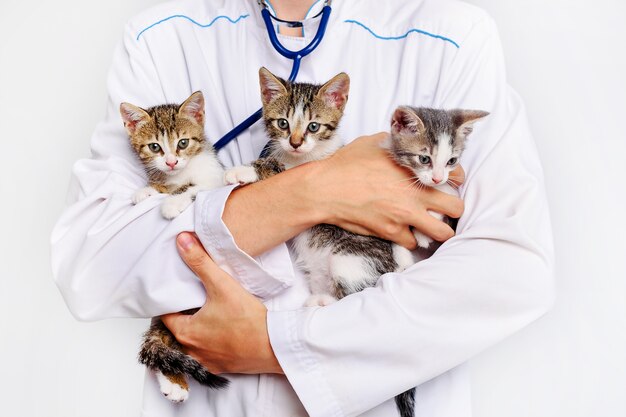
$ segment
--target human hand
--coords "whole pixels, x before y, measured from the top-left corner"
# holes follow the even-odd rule
[[[231,373],[253,374],[268,373],[283,373],[271,347],[266,324],[267,309],[259,300],[248,292],[228,274],[216,265],[193,234],[185,232],[180,234],[177,239],[177,246],[180,254],[184,261],[203,283],[207,294],[207,301],[199,311],[192,315],[177,313],[162,316],[162,321],[184,347],[185,352],[200,362],[207,369],[214,374]]]
[[[381,144],[387,137],[387,132],[373,135],[359,138],[338,151],[326,160],[315,162],[315,166],[309,174],[312,180],[308,182],[311,194],[318,196],[316,203],[324,214],[323,221],[353,232],[366,235],[374,235],[397,243],[410,249],[415,248],[416,243],[410,226],[438,241],[444,241],[455,235],[450,226],[428,214],[430,210],[455,218],[461,215],[464,208],[463,201],[459,198],[429,187],[414,187],[412,173],[393,162]],[[449,175],[458,185],[462,184],[464,177],[464,171],[460,167]]]

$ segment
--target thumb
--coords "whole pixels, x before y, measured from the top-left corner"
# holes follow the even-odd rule
[[[161,316],[161,320],[165,326],[169,329],[176,339],[180,340],[180,336],[189,324],[190,317],[192,316],[180,313],[173,313]]]
[[[188,266],[199,278],[202,282],[208,294],[214,294],[220,290],[221,283],[228,281],[229,275],[215,264],[197,238],[193,233],[183,232],[177,236],[177,247],[180,255],[183,260]]]

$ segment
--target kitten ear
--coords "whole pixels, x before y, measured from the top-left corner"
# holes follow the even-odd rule
[[[490,113],[485,111],[479,110],[465,110],[457,109],[450,111],[454,125],[457,127],[456,132],[456,137],[459,139],[465,139],[473,130],[473,126],[475,122],[489,115]]]
[[[268,70],[264,67],[261,67],[259,71],[259,77],[260,81],[261,93],[263,105],[267,104],[279,96],[288,94],[284,81],[279,78],[275,76]]]
[[[182,103],[178,111],[178,114],[191,120],[201,126],[205,125],[204,124],[204,117],[205,113],[204,109],[205,105],[203,94],[201,91],[196,91],[187,99]]]
[[[137,129],[150,120],[150,115],[146,111],[141,108],[125,102],[120,104],[120,113],[122,118],[124,122],[124,125],[129,135],[134,135]]]
[[[323,99],[326,104],[339,110],[343,110],[346,104],[348,98],[350,85],[350,77],[345,73],[343,72],[336,75],[322,86],[317,94],[318,97]]]
[[[399,106],[395,111],[392,117],[391,124],[391,132],[397,134],[404,133],[413,135],[422,133],[425,129],[425,127],[422,121],[413,109],[407,106]]]

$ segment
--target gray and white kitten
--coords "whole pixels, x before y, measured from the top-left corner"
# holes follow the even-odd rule
[[[390,155],[398,164],[407,168],[413,172],[416,185],[431,187],[450,194],[457,195],[457,191],[450,181],[450,172],[455,169],[464,150],[467,137],[472,131],[474,123],[490,113],[479,110],[446,110],[421,107],[399,106],[392,115],[390,140],[387,144]],[[415,387],[399,395],[395,399],[401,417],[413,417],[415,404]],[[433,240],[420,232],[413,230],[418,246],[428,248]],[[441,220],[445,218],[442,214],[430,211],[430,215]]]
[[[390,140],[387,145],[391,156],[400,165],[410,169],[413,173],[416,185],[432,187],[449,194],[458,195],[457,191],[450,179],[450,172],[456,168],[464,149],[467,136],[472,132],[474,123],[490,114],[480,110],[464,110],[460,109],[448,110],[435,109],[422,107],[399,106],[392,115]],[[420,232],[414,231],[415,238],[419,247],[428,248],[433,240]],[[440,220],[444,219],[443,215],[437,212],[429,211],[432,216]]]

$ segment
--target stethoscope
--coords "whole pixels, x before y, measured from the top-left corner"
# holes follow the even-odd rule
[[[272,20],[275,20],[288,26],[294,28],[303,27],[303,23],[299,21],[286,21],[271,15],[268,5],[265,0],[258,0],[258,3],[261,7],[261,14],[264,21],[270,42],[276,51],[284,57],[293,61],[291,73],[288,79],[291,83],[295,80],[299,70],[302,58],[310,54],[320,43],[324,36],[331,11],[331,0],[325,0],[323,9],[314,18],[321,16],[320,24],[314,37],[311,42],[299,51],[292,51],[284,47],[278,39]],[[225,146],[250,127],[262,117],[262,109],[259,109],[215,143],[214,148],[218,151]]]

